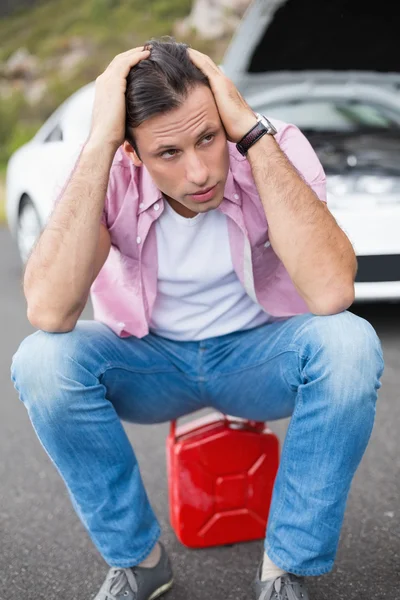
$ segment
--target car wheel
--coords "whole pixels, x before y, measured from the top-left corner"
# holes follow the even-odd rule
[[[39,216],[36,208],[32,201],[28,196],[24,196],[21,201],[18,220],[17,237],[17,243],[20,257],[23,264],[27,264],[26,263],[33,248],[41,233],[42,228]]]

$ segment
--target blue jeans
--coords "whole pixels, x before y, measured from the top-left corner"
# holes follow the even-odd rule
[[[329,571],[333,565],[350,484],[364,452],[372,430],[383,362],[380,343],[371,325],[348,311],[332,316],[301,315],[253,329],[195,342],[176,342],[150,334],[142,339],[117,337],[106,325],[91,321],[80,321],[72,332],[55,334],[38,331],[24,340],[13,358],[12,378],[42,444],[64,480],[77,513],[102,556],[110,566],[126,567],[138,564],[149,554],[160,535],[160,528],[144,489],[135,455],[120,420],[144,424],[163,422],[206,407],[212,407],[224,413],[254,420],[267,421],[292,416],[283,448],[270,511],[265,548],[272,561],[285,570],[301,575],[318,575]]]

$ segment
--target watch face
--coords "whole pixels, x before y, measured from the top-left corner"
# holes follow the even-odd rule
[[[257,119],[267,130],[268,134],[273,135],[275,135],[277,132],[276,128],[273,126],[271,122],[267,119],[263,115],[257,114]]]

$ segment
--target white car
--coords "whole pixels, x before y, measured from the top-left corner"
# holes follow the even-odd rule
[[[312,45],[305,43],[304,31],[293,26],[293,2],[284,0],[254,0],[230,44],[221,66],[224,71],[236,84],[254,110],[299,126],[313,145],[327,173],[328,191],[328,206],[354,245],[359,265],[356,283],[356,301],[400,300],[400,91],[400,73],[383,73],[382,61],[391,61],[394,50],[388,39],[379,55],[380,64],[372,62],[369,25],[359,13],[349,12],[369,46],[354,53],[354,39],[335,30],[343,13],[343,3],[333,0],[330,4],[330,36],[340,41],[327,56],[311,53]],[[31,141],[13,155],[8,165],[6,186],[8,225],[17,242],[22,261],[26,260],[49,215],[55,190],[68,175],[77,156],[77,150],[89,133],[95,86],[92,82],[74,94],[53,114]],[[304,22],[313,17],[313,2],[296,0],[296,7]],[[378,71],[367,69],[369,59]],[[285,47],[285,52],[280,52],[275,40]],[[321,3],[315,0],[314,8],[317,12]],[[323,71],[318,64],[325,60]]]
[[[94,83],[90,83],[67,99],[50,117],[31,140],[12,155],[7,166],[6,179],[6,213],[9,229],[17,244],[22,263],[25,263],[50,214],[54,197],[58,189],[67,178],[77,157],[77,152],[89,134],[92,108],[94,100]]]

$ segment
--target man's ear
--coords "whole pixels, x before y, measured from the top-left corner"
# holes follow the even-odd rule
[[[123,145],[123,149],[128,158],[131,160],[136,167],[141,167],[143,164],[137,153],[131,143],[127,141],[124,141]]]

